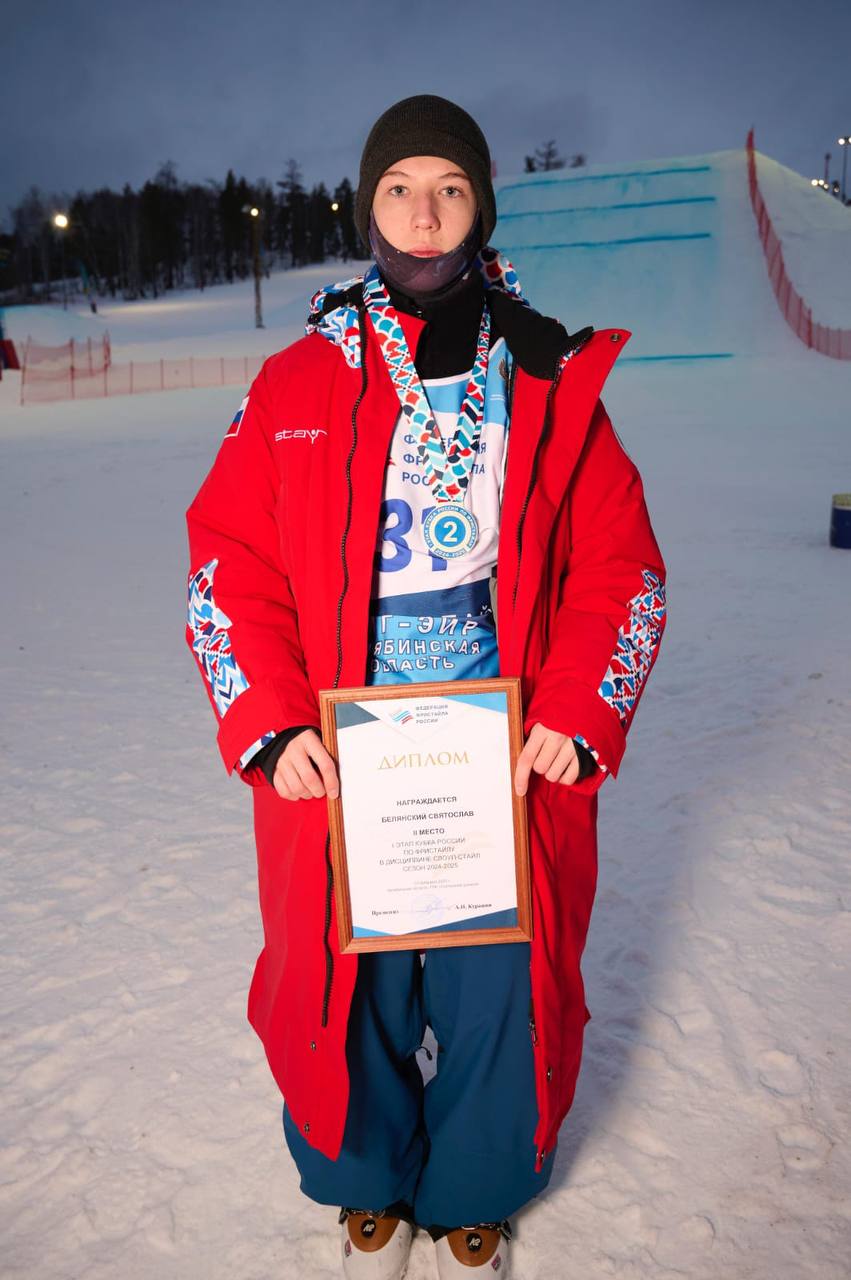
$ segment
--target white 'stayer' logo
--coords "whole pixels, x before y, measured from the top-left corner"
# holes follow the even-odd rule
[[[318,436],[328,434],[324,429],[285,429],[275,433],[275,442],[293,439],[309,439],[311,444],[315,443]]]

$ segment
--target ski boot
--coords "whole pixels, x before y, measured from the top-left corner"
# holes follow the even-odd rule
[[[343,1273],[347,1280],[402,1280],[406,1273],[413,1234],[413,1225],[403,1217],[396,1216],[385,1209],[378,1211],[342,1207],[337,1221],[341,1226],[341,1246]]]

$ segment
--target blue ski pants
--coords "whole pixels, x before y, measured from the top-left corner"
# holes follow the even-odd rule
[[[529,1021],[530,987],[528,942],[429,949],[422,962],[418,951],[361,953],[348,1028],[346,1050],[351,1092],[341,1152],[334,1162],[307,1144],[284,1103],[283,1124],[286,1142],[300,1172],[302,1192],[319,1203],[375,1209],[402,1204],[419,1226],[444,1228],[505,1219],[547,1186],[552,1170],[554,1149],[536,1174],[534,1134],[538,1117]],[[428,1024],[437,1042],[436,1074],[425,1085],[417,1056]]]

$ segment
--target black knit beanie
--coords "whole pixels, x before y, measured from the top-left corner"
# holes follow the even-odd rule
[[[443,157],[459,165],[467,173],[474,188],[482,221],[482,243],[487,244],[496,222],[495,200],[491,179],[491,159],[487,143],[481,129],[465,110],[446,99],[433,95],[417,95],[401,100],[386,110],[372,127],[362,153],[359,181],[355,204],[355,223],[364,245],[369,245],[369,217],[376,188],[381,176],[394,162],[409,156],[430,155]]]

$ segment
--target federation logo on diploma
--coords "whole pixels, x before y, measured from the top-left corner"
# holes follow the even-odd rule
[[[525,798],[514,793],[514,768],[523,744],[520,680],[516,677],[492,678],[323,690],[319,692],[323,742],[337,764],[341,794],[328,804],[340,948],[344,952],[410,949],[530,940],[531,936],[531,901]]]

